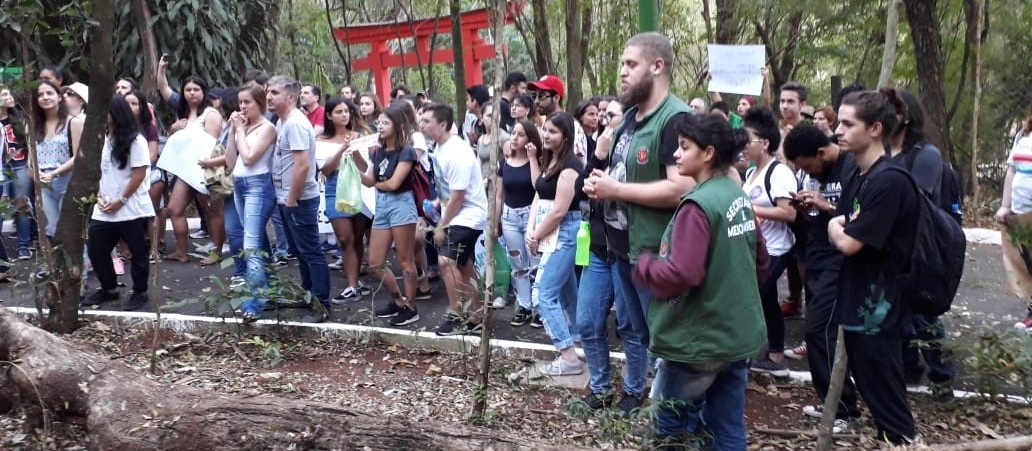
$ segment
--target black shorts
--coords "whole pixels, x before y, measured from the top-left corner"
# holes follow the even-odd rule
[[[454,260],[461,266],[465,266],[474,254],[476,243],[482,231],[469,228],[463,226],[453,225],[445,228],[445,237],[444,242],[437,248],[439,257],[442,257]]]

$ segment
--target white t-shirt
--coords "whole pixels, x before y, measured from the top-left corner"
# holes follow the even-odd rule
[[[127,198],[129,202],[113,213],[106,213],[95,207],[91,219],[106,222],[123,222],[141,218],[156,216],[149,196],[150,156],[146,140],[142,135],[137,135],[131,146],[128,164],[124,168],[120,168],[117,162],[112,159],[112,142],[106,137],[101,158],[101,177],[99,183],[99,198],[111,202],[121,198],[130,180],[133,168],[145,167],[147,172],[139,186],[132,195]]]
[[[747,173],[743,189],[754,206],[767,207],[772,207],[771,197],[775,200],[784,198],[791,199],[790,193],[797,192],[797,180],[791,170],[784,164],[778,164],[774,167],[770,179],[770,191],[769,196],[765,186],[766,174],[770,167],[776,160],[772,158],[763,168],[752,167]],[[794,246],[795,238],[787,223],[766,219],[760,219],[760,230],[766,242],[766,246],[769,256],[780,256],[785,254]],[[755,178],[751,177],[755,174]]]
[[[1032,136],[1020,136],[1015,141],[1008,158],[1007,163],[1015,169],[1011,190],[1011,211],[1016,214],[1023,214],[1032,211]]]
[[[453,135],[444,143],[439,145],[434,153],[435,179],[442,206],[443,211],[451,197],[451,190],[461,190],[465,192],[464,201],[461,209],[454,219],[450,220],[450,225],[456,225],[482,231],[486,226],[488,204],[479,161],[471,147],[459,137]]]

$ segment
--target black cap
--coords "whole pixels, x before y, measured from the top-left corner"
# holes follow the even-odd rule
[[[208,93],[208,97],[211,98],[217,98],[221,99],[226,91],[222,88],[216,88],[218,87],[214,88],[211,88]]]

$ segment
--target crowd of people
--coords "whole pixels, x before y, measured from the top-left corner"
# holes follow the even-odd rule
[[[801,411],[820,418],[829,384],[838,325],[843,328],[850,373],[836,414],[835,432],[845,432],[859,420],[858,395],[864,399],[880,438],[899,445],[916,438],[905,387],[927,375],[937,399],[952,397],[950,355],[937,344],[945,334],[939,318],[912,314],[895,281],[913,245],[919,197],[942,198],[943,156],[923,135],[924,116],[915,96],[903,91],[852,86],[839,93],[832,105],[811,107],[805,86],[791,81],[779,87],[777,111],[771,108],[769,87],[761,98],[741,96],[733,113],[718,92],[686,103],[670,91],[674,56],[670,40],[654,32],[631,37],[620,58],[620,96],[591,98],[565,112],[565,82],[551,73],[532,81],[517,71],[506,76],[496,112],[490,90],[480,84],[467,89],[466,117],[456,117],[454,107],[398,85],[385,107],[377,95],[346,86],[328,100],[319,86],[250,70],[238,88],[211,88],[201,76],[186,77],[177,91],[167,83],[163,58],[157,74],[159,93],[177,119],[166,131],[133,78],[118,79],[108,118],[97,200],[90,221],[87,250],[100,286],[83,303],[98,304],[117,300],[118,253],[129,255],[133,288],[123,308],[136,310],[147,303],[148,260],[189,261],[189,240],[211,237],[213,251],[198,264],[211,266],[223,258],[223,249],[237,258],[230,284],[255,294],[240,307],[244,321],[258,320],[269,297],[269,270],[296,258],[302,286],[321,304],[349,303],[372,294],[359,275],[371,271],[391,298],[374,312],[395,327],[419,323],[418,301],[431,297],[430,278],[442,278],[449,303],[446,316],[434,330],[442,336],[480,331],[483,304],[506,309],[506,294],[482,300],[473,263],[477,241],[489,226],[498,230],[511,267],[514,327],[544,327],[558,355],[538,370],[553,377],[589,372],[587,406],[632,412],[652,398],[654,440],[661,446],[707,437],[718,449],[745,449],[744,407],[747,373],[789,376],[786,358],[808,361],[817,401]],[[0,91],[0,118],[6,130],[5,168],[15,175],[3,193],[16,200],[17,258],[28,259],[35,235],[32,183],[45,184],[41,200],[46,236],[53,236],[76,157],[88,103],[88,88],[47,67],[34,91],[35,117],[24,117],[6,89]],[[162,164],[162,153],[214,143],[225,150],[197,160],[201,170],[223,169],[232,180],[233,195],[219,196],[180,166]],[[1032,205],[1026,179],[1029,120],[1016,142],[999,221]],[[618,390],[612,384],[607,319],[613,310],[627,365]],[[165,242],[148,237],[148,223],[169,217],[173,226],[174,248],[162,256]],[[784,317],[805,314],[805,343],[786,347]],[[361,206],[340,198],[345,181],[365,186]],[[186,215],[193,204],[203,220],[201,231],[190,234]],[[488,185],[495,187],[498,222],[488,223]],[[26,139],[36,140],[38,168],[27,168]],[[344,290],[333,296],[330,270],[341,270]],[[788,272],[789,294],[782,300],[777,281]],[[320,214],[331,224],[328,243],[319,232]],[[885,168],[904,165],[920,189],[914,190],[905,174]],[[20,121],[32,121],[35,136],[25,136]],[[586,260],[577,263],[578,246],[586,246]],[[591,240],[579,242],[577,233],[586,228]],[[498,170],[487,164],[498,148]],[[649,393],[647,379],[651,367],[656,374]],[[336,261],[327,261],[327,246],[334,249]],[[160,153],[159,136],[171,134]]]

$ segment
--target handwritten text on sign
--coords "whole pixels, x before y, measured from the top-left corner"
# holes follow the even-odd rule
[[[708,91],[715,92],[754,95],[760,95],[762,91],[763,80],[761,69],[764,65],[765,51],[763,45],[708,45],[710,72],[711,76]]]

